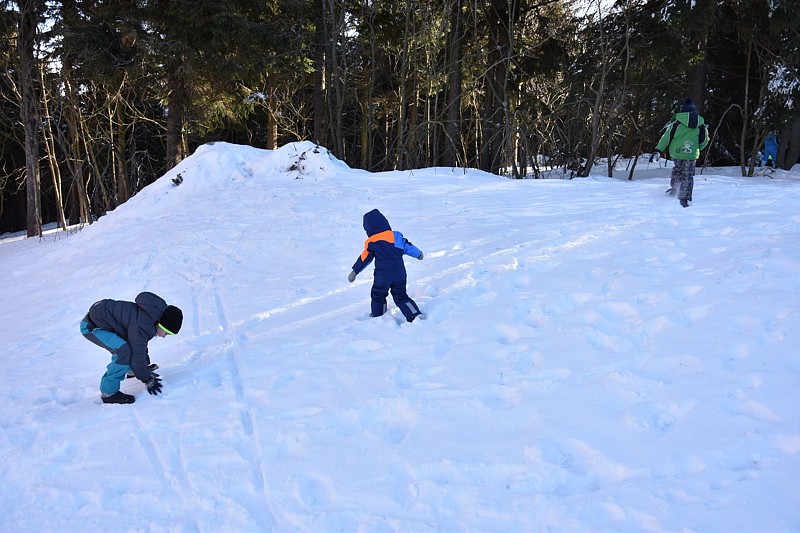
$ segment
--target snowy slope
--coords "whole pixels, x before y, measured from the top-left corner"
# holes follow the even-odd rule
[[[0,241],[0,426],[0,531],[797,531],[800,527],[797,482],[800,471],[800,356],[800,170],[755,178],[735,177],[735,169],[714,169],[696,177],[695,204],[685,210],[665,194],[668,170],[641,163],[635,181],[597,177],[579,180],[509,180],[471,170],[431,169],[373,174],[351,169],[311,143],[293,143],[273,152],[219,143],[206,146],[118,209],[72,235]],[[150,341],[150,353],[164,380],[164,395],[152,398],[136,379],[122,384],[138,401],[130,406],[103,405],[96,390],[109,355],[82,338],[77,324],[93,302],[102,298],[131,299],[147,289],[184,309],[184,326],[178,336]],[[409,292],[428,317],[407,325],[390,301],[390,315],[369,319],[369,271],[351,285],[345,279],[363,244],[362,214],[376,207],[426,255],[422,262],[407,257]],[[185,181],[177,188],[170,182],[179,172]]]

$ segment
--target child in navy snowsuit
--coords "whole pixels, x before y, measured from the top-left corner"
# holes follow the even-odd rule
[[[127,377],[136,377],[145,384],[150,394],[157,395],[162,387],[159,375],[154,372],[157,366],[150,364],[147,345],[151,338],[177,334],[181,327],[183,318],[181,310],[175,306],[169,305],[160,297],[150,292],[144,292],[137,295],[134,302],[105,299],[94,303],[80,324],[80,331],[86,339],[110,352],[112,356],[106,372],[101,379],[100,388],[103,403],[119,403],[126,404],[135,402],[134,396],[120,392],[120,383]]]
[[[351,283],[355,280],[357,275],[375,259],[374,280],[371,292],[371,317],[383,316],[387,309],[387,297],[390,291],[395,302],[409,323],[421,314],[417,305],[407,294],[406,286],[407,278],[403,256],[407,254],[422,261],[424,253],[406,239],[399,231],[393,231],[383,214],[375,209],[363,215],[363,225],[368,237],[365,243],[364,250],[354,264],[348,278]]]

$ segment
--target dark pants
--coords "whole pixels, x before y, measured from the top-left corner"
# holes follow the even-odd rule
[[[387,280],[376,275],[371,292],[371,308],[372,312],[371,316],[376,317],[383,315],[387,308],[387,297],[390,291],[394,301],[408,322],[412,322],[416,316],[421,313],[416,303],[407,295],[406,284],[407,280],[405,276],[394,280]]]
[[[692,197],[695,168],[695,160],[679,160],[675,159],[671,177],[671,189],[678,192],[678,199],[691,201]]]

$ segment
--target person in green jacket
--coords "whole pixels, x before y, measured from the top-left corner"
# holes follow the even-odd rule
[[[693,182],[696,161],[699,157],[700,151],[708,145],[709,139],[706,125],[702,116],[699,115],[692,100],[687,98],[681,108],[680,112],[673,115],[657,145],[655,155],[668,150],[668,154],[673,160],[674,164],[671,176],[670,188],[667,192],[673,196],[677,193],[681,205],[686,208],[692,200]]]

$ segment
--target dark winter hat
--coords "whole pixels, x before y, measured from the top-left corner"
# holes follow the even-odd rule
[[[182,311],[177,307],[169,305],[162,314],[158,324],[160,328],[170,335],[174,335],[178,333],[181,327],[183,319]]]
[[[696,107],[695,105],[690,98],[687,98],[683,104],[680,111],[683,112],[696,112]]]

